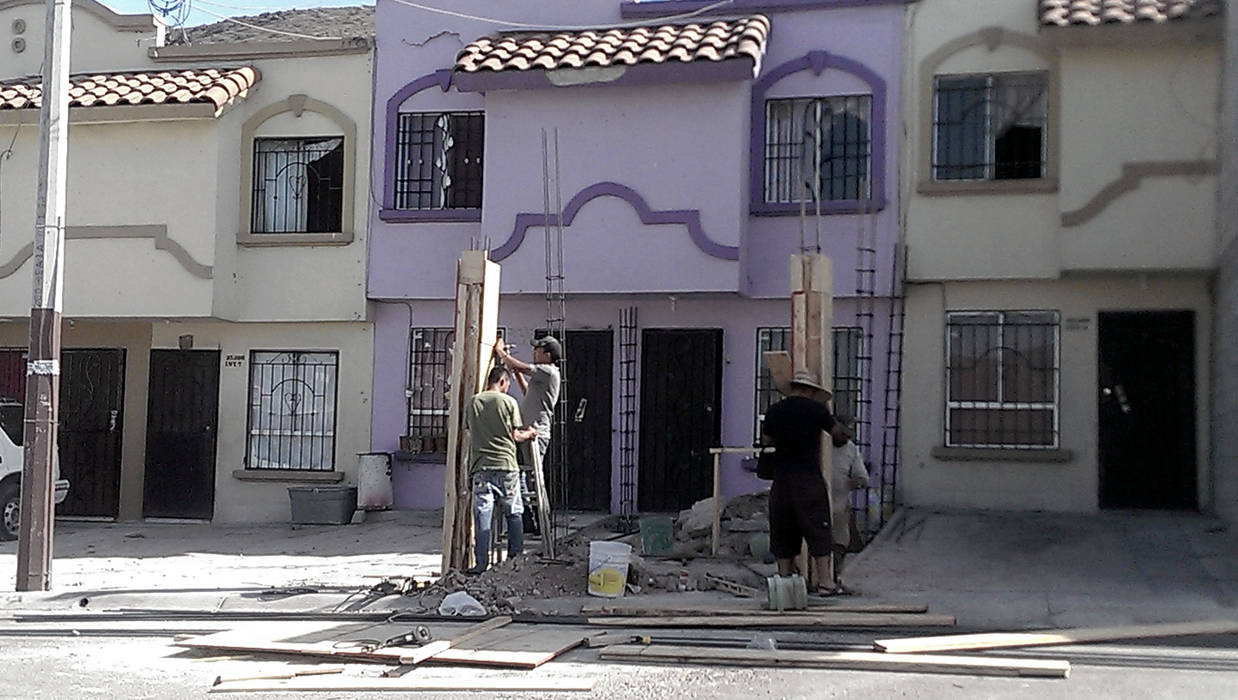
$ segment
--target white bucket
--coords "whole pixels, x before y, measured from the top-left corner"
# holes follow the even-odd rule
[[[594,541],[590,543],[588,583],[588,593],[595,596],[611,598],[622,597],[625,590],[632,548],[629,544],[620,542]]]

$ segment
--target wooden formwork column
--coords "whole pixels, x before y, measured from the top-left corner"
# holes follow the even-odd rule
[[[457,266],[457,288],[455,309],[454,344],[451,355],[451,371],[448,398],[448,445],[445,477],[442,573],[470,567],[472,525],[467,445],[463,444],[463,410],[472,396],[483,390],[497,336],[500,274],[500,266],[488,260],[487,251],[466,251],[460,255]]]
[[[827,390],[832,390],[833,367],[832,298],[832,261],[826,256],[818,254],[791,255],[790,268],[790,287],[792,306],[790,373],[806,372],[816,377]],[[823,432],[821,436],[820,467],[828,495],[831,488],[833,471],[831,441],[829,435]],[[820,584],[833,585],[832,555],[828,558],[830,581],[818,582],[805,546],[802,552],[801,571],[805,572],[810,586]],[[822,398],[829,406],[829,394]]]

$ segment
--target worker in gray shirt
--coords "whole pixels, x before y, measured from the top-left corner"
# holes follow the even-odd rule
[[[543,461],[550,441],[555,406],[559,395],[561,380],[559,369],[556,364],[562,359],[562,346],[556,338],[548,335],[532,341],[533,355],[531,365],[512,356],[503,340],[499,339],[495,346],[495,354],[504,365],[515,373],[517,381],[523,393],[520,409],[529,427],[535,428],[537,435],[536,446]]]

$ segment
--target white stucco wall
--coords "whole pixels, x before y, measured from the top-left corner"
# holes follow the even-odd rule
[[[295,481],[267,482],[242,481],[233,476],[233,471],[245,469],[249,382],[249,354],[251,350],[318,350],[339,352],[335,439],[335,470],[345,473],[342,484],[356,486],[357,453],[370,450],[370,395],[372,384],[372,325],[368,323],[262,323],[173,322],[154,324],[152,348],[176,348],[179,335],[193,334],[195,348],[219,349],[223,366],[220,373],[219,410],[214,520],[218,522],[284,522],[290,517],[287,487],[304,485]],[[228,362],[230,356],[240,356],[239,365]]]
[[[245,321],[274,320],[358,320],[367,318],[365,272],[369,209],[372,201],[370,183],[371,86],[372,54],[338,56],[262,59],[252,62],[262,72],[262,79],[245,100],[220,119],[218,178],[221,184],[216,213],[219,223],[218,249],[226,248],[234,266],[229,277],[220,283],[215,312],[221,317]],[[345,224],[354,238],[346,245],[250,247],[236,245],[236,234],[242,227],[240,216],[241,197],[249,197],[249,175],[241,172],[241,149],[252,149],[252,144],[241,142],[242,125],[256,113],[273,104],[282,102],[292,95],[303,95],[338,109],[355,128],[355,172],[352,191],[354,205],[352,219]],[[274,116],[257,126],[256,137],[342,135],[342,126],[322,113],[306,110],[299,117],[288,111]]]
[[[1213,506],[1217,513],[1232,521],[1238,521],[1238,224],[1238,37],[1238,3],[1230,1],[1227,8],[1227,42],[1224,68],[1222,117],[1220,121],[1220,159],[1218,236],[1220,240],[1221,258],[1214,299],[1217,311],[1216,331],[1213,340],[1215,383],[1213,389],[1213,458],[1215,466]]]
[[[1211,307],[1207,284],[1200,279],[1123,277],[1117,278],[1047,282],[988,282],[909,285],[906,312],[908,342],[903,361],[902,452],[899,485],[902,501],[910,505],[1088,512],[1098,509],[1097,325],[1099,312],[1146,309],[1195,311],[1196,387],[1209,387],[1209,342],[1211,330]],[[945,312],[995,309],[1057,309],[1063,322],[1060,335],[1060,447],[1074,454],[1068,463],[938,460],[930,452],[944,444],[945,364]],[[1209,439],[1207,389],[1198,390],[1196,411],[1199,501],[1208,502],[1207,448]]]
[[[1067,271],[1179,269],[1197,271],[1215,266],[1215,178],[1209,175],[1145,177],[1081,225],[1063,226],[1062,214],[1081,209],[1119,179],[1126,164],[1209,161],[1215,157],[1218,50],[1216,43],[1195,43],[1053,46],[1053,29],[1039,30],[1029,4],[1018,0],[985,3],[981,12],[967,0],[924,0],[908,13],[909,59],[904,116],[911,137],[904,155],[904,195],[910,278],[914,280],[1054,278]],[[1051,136],[1048,158],[1058,166],[1059,185],[1055,192],[1009,194],[927,195],[919,191],[933,130],[923,122],[933,108],[920,67],[944,45],[993,26],[1007,32],[994,48],[983,43],[948,54],[933,73],[938,75],[1037,70],[1050,71],[1050,102],[1061,108],[1054,149]],[[1056,91],[1052,69],[1055,55],[1059,66]]]
[[[148,15],[140,19],[136,16],[120,16],[92,0],[77,0],[73,5],[73,23],[71,40],[70,67],[74,73],[141,67],[146,61],[146,48],[155,45],[157,31],[154,19]],[[39,75],[44,53],[44,24],[46,4],[40,0],[16,0],[3,3],[0,9],[0,74],[18,76]],[[25,40],[24,51],[14,51],[12,40],[19,37]],[[18,19],[25,21],[25,30],[20,35],[14,30],[13,22]],[[124,28],[119,30],[112,21],[120,22]]]
[[[75,124],[70,126],[66,224],[70,227],[114,227],[108,238],[87,240],[71,239],[66,242],[64,310],[67,317],[209,316],[215,280],[203,278],[199,266],[215,267],[216,125],[208,120]],[[19,259],[33,239],[38,157],[37,131],[32,127],[0,124],[0,139],[13,144],[12,156],[0,166],[0,265]],[[28,316],[33,262],[28,259],[10,275],[0,278],[0,316]],[[132,226],[166,227],[167,243],[151,238],[120,238],[134,233]],[[170,249],[174,246],[184,251],[181,259]]]

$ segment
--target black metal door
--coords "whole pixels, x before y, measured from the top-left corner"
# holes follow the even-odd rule
[[[551,498],[556,507],[573,510],[606,511],[610,510],[611,478],[613,349],[613,331],[608,330],[568,330],[566,335],[564,375],[567,380],[566,403],[562,405],[566,413],[566,468],[557,468],[557,446],[553,441],[547,452],[549,466],[547,476]]]
[[[210,519],[213,515],[220,356],[217,350],[151,350],[144,489],[144,516]]]
[[[125,353],[124,349],[67,349],[62,351],[58,445],[61,476],[71,482],[66,502],[56,508],[59,515],[116,517],[118,513],[120,472],[122,452]]]
[[[712,459],[707,450],[718,444],[720,434],[722,329],[645,329],[642,334],[640,425],[638,479],[638,508],[644,512],[674,511],[689,507],[696,501],[712,495]]]
[[[1099,318],[1099,436],[1100,504],[1102,508],[1197,509],[1196,488],[1195,366],[1194,357],[1194,313],[1189,312],[1140,312],[1100,313]]]

